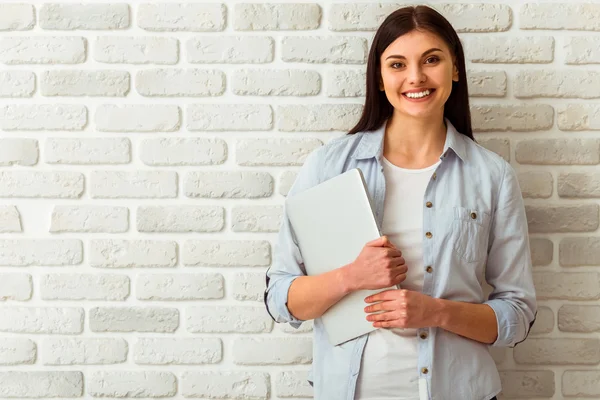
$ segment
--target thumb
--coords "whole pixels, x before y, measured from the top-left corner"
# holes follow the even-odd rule
[[[368,246],[377,247],[381,247],[388,246],[390,243],[388,238],[385,235],[367,243],[366,245]]]

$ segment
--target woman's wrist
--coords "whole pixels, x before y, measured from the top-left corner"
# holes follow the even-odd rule
[[[358,290],[355,283],[354,283],[350,268],[351,264],[346,265],[341,267],[335,270],[338,275],[338,280],[343,290],[345,295],[346,295],[354,291]]]
[[[431,314],[432,318],[431,322],[431,326],[433,327],[445,329],[446,322],[450,316],[451,312],[451,303],[443,299],[436,298],[432,298],[433,310]]]

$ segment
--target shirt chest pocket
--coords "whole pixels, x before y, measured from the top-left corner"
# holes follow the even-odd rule
[[[454,250],[461,258],[467,262],[478,262],[486,259],[489,236],[489,232],[491,219],[490,215],[486,212],[479,210],[456,206],[454,206],[453,219],[451,222],[451,243],[453,244]]]

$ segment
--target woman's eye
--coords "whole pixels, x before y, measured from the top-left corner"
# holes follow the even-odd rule
[[[429,57],[426,61],[426,63],[434,63],[440,60],[439,59],[438,57]]]
[[[393,68],[400,68],[404,65],[401,63],[394,63],[390,66]]]

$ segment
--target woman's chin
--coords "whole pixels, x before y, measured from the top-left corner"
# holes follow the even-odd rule
[[[400,113],[409,116],[413,118],[417,118],[430,119],[433,115],[432,110],[434,109],[430,106],[421,105],[423,106],[411,107],[402,107],[396,108]]]
[[[396,99],[392,104],[395,110],[401,114],[409,116],[416,118],[430,118],[433,116],[437,115],[439,110],[443,110],[444,106],[443,104],[439,104],[439,101],[418,103],[412,102],[407,102],[402,99]]]

